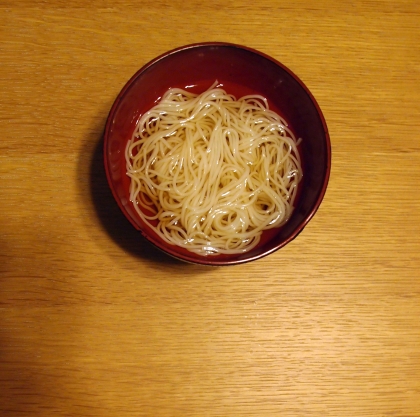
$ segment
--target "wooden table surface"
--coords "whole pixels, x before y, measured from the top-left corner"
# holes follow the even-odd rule
[[[183,1],[52,1],[1,0],[0,53],[0,412],[2,416],[352,416],[420,416],[420,4],[418,0],[360,1]],[[332,168],[329,186],[320,210],[299,237],[280,251],[253,263],[225,268],[191,266],[168,258],[145,242],[120,213],[108,189],[102,162],[102,137],[108,111],[122,86],[146,62],[171,48],[202,41],[223,41],[246,45],[273,56],[294,71],[310,88],[324,112],[332,140]]]

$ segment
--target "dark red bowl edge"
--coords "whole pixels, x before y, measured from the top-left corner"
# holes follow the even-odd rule
[[[253,48],[237,44],[225,42],[208,42],[194,43],[178,47],[161,54],[144,65],[128,80],[117,96],[111,108],[107,117],[104,135],[103,155],[106,177],[113,196],[123,214],[136,230],[140,231],[142,236],[149,242],[163,253],[181,261],[192,264],[218,267],[219,266],[230,266],[242,264],[261,259],[277,251],[291,242],[299,235],[314,216],[318,210],[325,196],[330,177],[331,165],[331,142],[327,124],[321,109],[317,101],[306,85],[303,82],[295,73],[283,64],[272,57],[260,51]],[[131,218],[126,212],[117,194],[113,187],[109,172],[109,166],[106,152],[108,147],[108,138],[110,127],[110,122],[120,102],[129,88],[136,78],[148,68],[160,60],[168,56],[181,51],[194,48],[202,47],[204,46],[223,46],[232,47],[245,50],[259,55],[275,63],[291,75],[299,84],[304,90],[311,100],[315,107],[322,123],[326,140],[327,164],[323,184],[316,203],[311,211],[288,238],[280,244],[255,256],[243,259],[229,260],[218,261],[216,258],[210,257],[197,258],[197,257],[185,255],[181,256],[167,246],[163,248],[151,239]]]

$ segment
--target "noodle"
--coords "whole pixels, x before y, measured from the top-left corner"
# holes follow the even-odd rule
[[[158,103],[139,120],[135,131],[126,148],[127,174],[130,178],[130,199],[139,216],[165,241],[201,255],[242,253],[250,250],[257,245],[264,230],[283,225],[290,217],[302,172],[296,139],[284,120],[270,109],[265,98],[258,95],[245,96],[237,100],[214,83],[210,89],[199,95],[177,88],[169,89]]]

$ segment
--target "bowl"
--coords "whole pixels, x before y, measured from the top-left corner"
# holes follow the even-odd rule
[[[327,126],[320,108],[315,99],[303,82],[290,70],[273,58],[259,51],[243,46],[227,43],[211,42],[183,46],[170,51],[154,59],[142,67],[126,84],[117,97],[110,111],[106,124],[104,138],[104,161],[106,174],[112,193],[122,212],[132,225],[152,244],[170,256],[190,263],[217,266],[239,264],[256,260],[272,253],[283,247],[297,237],[317,211],[325,194],[329,178],[331,161],[331,147]],[[264,232],[259,244],[248,252],[232,255],[199,255],[177,246],[166,243],[142,220],[135,210],[129,196],[129,179],[126,173],[125,150],[128,141],[131,137],[141,115],[150,109],[169,88],[194,86],[198,93],[208,88],[215,80],[222,83],[227,92],[239,98],[245,94],[258,93],[267,98],[269,102],[286,120],[297,137],[302,138],[299,150],[302,161],[303,177],[293,213],[286,224],[278,228]]]

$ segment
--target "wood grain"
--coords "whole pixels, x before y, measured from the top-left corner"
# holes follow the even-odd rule
[[[369,416],[420,416],[420,24],[420,7],[418,1],[274,1],[152,2],[56,0],[38,2],[1,0],[0,5],[0,133],[0,414],[6,416]],[[180,45],[209,40],[239,43],[261,50],[286,64],[308,85],[320,104],[331,133],[333,160],[330,184],[320,210],[301,235],[287,247],[255,263],[227,268],[209,268],[183,264],[164,256],[140,238],[120,213],[108,189],[102,165],[102,135],[107,114],[118,92],[137,69],[157,55]]]

